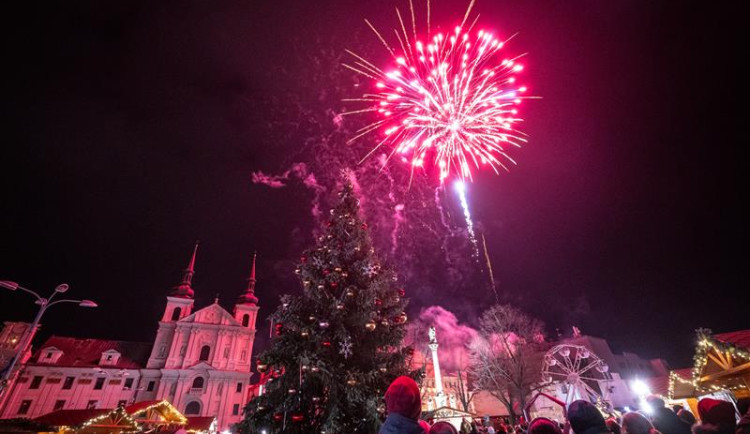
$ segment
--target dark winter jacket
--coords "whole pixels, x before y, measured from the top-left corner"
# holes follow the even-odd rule
[[[652,423],[654,427],[663,434],[691,434],[691,426],[678,417],[672,410],[665,407],[657,407],[653,409]]]
[[[744,415],[737,424],[736,430],[735,434],[750,434],[750,413],[749,413],[745,415]]]
[[[426,434],[424,430],[420,425],[418,421],[407,417],[397,413],[391,413],[387,416],[386,420],[379,430],[379,434]]]

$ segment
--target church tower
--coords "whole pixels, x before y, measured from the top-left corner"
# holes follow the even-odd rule
[[[254,295],[256,280],[255,276],[256,266],[256,259],[257,255],[255,252],[253,255],[250,274],[247,280],[247,285],[245,290],[238,298],[233,311],[234,317],[242,326],[254,330],[257,317],[257,313],[259,309],[257,305],[259,299]]]
[[[183,271],[181,280],[179,284],[173,287],[167,297],[167,302],[164,313],[160,322],[156,338],[152,352],[147,365],[148,368],[164,368],[172,342],[175,330],[176,322],[190,315],[194,304],[194,291],[192,288],[192,280],[195,270],[195,264],[199,242],[196,241],[192,255],[187,266]]]

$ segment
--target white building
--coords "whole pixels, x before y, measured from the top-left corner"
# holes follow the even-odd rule
[[[32,357],[13,386],[0,418],[35,417],[60,409],[109,408],[147,400],[166,399],[187,416],[216,416],[220,431],[241,420],[251,377],[251,362],[258,308],[255,294],[255,256],[246,289],[238,299],[231,313],[219,305],[217,299],[210,305],[194,311],[192,282],[197,246],[179,284],[171,290],[153,344],[94,339],[81,339],[52,336]]]

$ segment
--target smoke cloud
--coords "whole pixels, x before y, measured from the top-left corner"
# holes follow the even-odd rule
[[[418,318],[410,323],[408,334],[409,343],[424,354],[429,359],[430,355],[427,345],[429,341],[428,328],[434,325],[439,346],[438,353],[441,370],[447,373],[454,372],[460,369],[466,369],[469,359],[469,346],[479,336],[475,329],[465,324],[461,324],[453,313],[440,306],[431,306],[421,310]]]

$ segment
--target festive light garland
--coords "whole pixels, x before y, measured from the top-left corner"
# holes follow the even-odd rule
[[[728,353],[732,358],[736,358],[745,361],[750,361],[750,352],[728,343],[717,340],[711,335],[711,331],[706,329],[699,329],[696,331],[698,338],[694,360],[694,365],[692,371],[692,378],[688,380],[681,377],[674,371],[670,372],[669,379],[668,394],[670,399],[674,399],[674,394],[675,382],[691,386],[698,392],[716,392],[722,390],[736,390],[748,388],[745,384],[733,385],[726,384],[718,385],[714,384],[703,386],[700,383],[701,375],[708,361],[708,355],[711,350],[723,353]]]
[[[88,427],[101,421],[111,417],[113,413],[117,414],[120,418],[118,422],[124,419],[134,427],[130,429],[123,428],[120,432],[136,432],[140,431],[140,427],[136,421],[132,418],[130,416],[121,406],[116,409],[91,419],[85,422],[81,425],[79,429],[84,429]],[[61,432],[63,428],[67,428],[69,427],[61,427]]]
[[[133,416],[140,413],[144,413],[161,406],[166,404],[169,415],[174,415],[179,420],[175,424],[184,425],[188,423],[187,418],[178,411],[170,402],[166,400],[162,400],[149,406],[139,410],[133,413]]]

